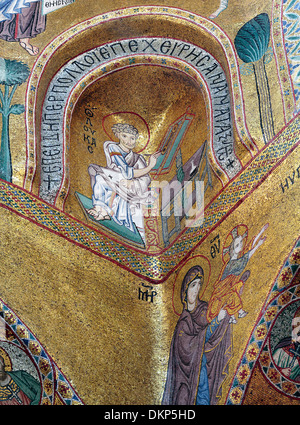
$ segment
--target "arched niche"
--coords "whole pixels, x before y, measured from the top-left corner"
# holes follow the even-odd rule
[[[186,113],[194,116],[193,123],[180,142],[180,152],[183,156],[183,162],[188,161],[202,144],[206,143],[207,157],[215,183],[210,183],[211,192],[206,196],[207,204],[228,181],[232,180],[255,153],[257,149],[248,132],[245,117],[236,56],[230,41],[218,26],[206,19],[178,9],[153,7],[123,9],[93,18],[66,31],[48,45],[34,67],[28,87],[27,104],[27,165],[24,188],[38,194],[44,201],[81,219],[78,206],[71,196],[76,191],[90,192],[86,170],[89,162],[102,162],[103,156],[99,151],[96,161],[90,157],[105,140],[103,118],[117,112],[129,112],[140,116],[145,122],[151,141],[148,147],[160,147],[164,136],[175,122]],[[84,154],[81,148],[86,136],[81,130],[87,128],[87,124],[98,126],[97,137],[93,145],[86,144]],[[95,113],[94,125],[77,112],[84,105],[103,110],[99,114]],[[172,160],[173,167],[164,172],[162,177],[169,182],[176,175],[175,155]],[[102,101],[96,93],[107,93],[108,89],[112,94]],[[126,94],[131,90],[130,100],[125,106]],[[148,95],[144,88],[148,82]]]

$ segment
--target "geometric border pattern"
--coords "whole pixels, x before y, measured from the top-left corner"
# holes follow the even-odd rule
[[[154,283],[160,283],[170,275],[185,259],[224,218],[231,212],[270,175],[273,170],[295,149],[299,146],[300,114],[272,141],[264,147],[238,175],[223,188],[222,192],[207,205],[204,212],[204,223],[199,227],[195,228],[191,227],[184,230],[170,246],[155,255],[119,242],[117,239],[111,238],[41,200],[36,196],[15,185],[0,180],[0,206],[4,207],[44,228],[61,236],[73,243],[117,264],[133,273]]]
[[[198,69],[188,62],[181,59],[159,54],[141,54],[135,53],[134,55],[123,56],[113,60],[101,67],[94,69],[81,78],[79,83],[75,84],[70,92],[65,106],[64,119],[64,148],[64,152],[69,152],[71,143],[70,136],[71,132],[70,125],[74,108],[83,91],[92,83],[104,76],[121,69],[126,69],[140,65],[147,65],[164,67],[179,70],[197,82],[201,89],[202,95],[205,96],[207,104],[207,121],[213,123],[213,109],[211,96],[208,90],[207,84]],[[64,203],[69,191],[70,178],[69,175],[69,161],[67,155],[64,160],[65,164],[64,166],[65,170],[62,182],[56,195],[56,199],[53,205],[62,210],[64,209]],[[214,163],[219,173],[218,177],[223,186],[229,181],[228,171],[221,172],[221,168],[216,159],[213,147],[213,132],[209,131],[208,141],[211,148],[207,151],[211,166]],[[240,160],[236,157],[239,168],[240,166]],[[232,176],[237,175],[238,168]],[[242,114],[239,118],[241,121]],[[158,37],[156,40],[160,40]]]
[[[1,341],[7,341],[22,348],[30,358],[39,372],[42,389],[40,404],[45,405],[54,405],[59,398],[59,404],[72,405],[82,405],[83,403],[73,388],[37,339],[29,329],[7,305],[0,299],[0,318],[4,320],[6,325],[6,339]]]
[[[274,388],[286,395],[292,398],[300,400],[300,383],[295,382],[290,380],[281,373],[276,367],[272,358],[272,354],[269,342],[267,337],[267,341],[261,351],[258,362],[261,370],[265,377]],[[282,294],[271,304],[270,308],[275,312],[277,308],[278,313],[276,317],[278,317],[283,308],[296,300],[299,302],[300,300],[300,285],[299,284],[289,288]]]
[[[279,84],[281,95],[285,120],[285,123],[292,119],[296,109],[296,102],[291,75],[290,75],[288,58],[287,56],[285,39],[283,29],[283,19],[284,1],[274,0],[272,10],[272,23],[271,32],[273,49],[275,58]]]
[[[262,367],[272,368],[269,354],[266,350],[268,337],[273,324],[281,310],[288,304],[296,300],[300,300],[300,286],[299,282],[293,283],[293,280],[300,271],[300,238],[299,238],[278,274],[273,286],[266,301],[265,305],[249,340],[234,377],[225,404],[230,405],[241,405],[255,365],[259,362]],[[295,393],[298,389],[282,377],[280,379],[278,371],[276,374],[271,372],[266,376],[272,381],[275,387],[290,396]]]
[[[155,6],[139,6],[135,7],[122,8],[118,10],[114,10],[94,17],[75,25],[62,33],[49,43],[39,57],[33,69],[28,83],[26,116],[27,136],[27,159],[26,174],[24,180],[24,188],[30,191],[35,173],[36,162],[35,129],[35,108],[37,91],[40,79],[45,67],[57,49],[73,37],[98,25],[102,25],[113,20],[130,17],[149,16],[159,16],[169,19],[179,19],[192,29],[198,28],[207,32],[221,47],[226,57],[230,78],[232,96],[234,121],[240,138],[246,146],[252,147],[252,155],[257,152],[257,148],[252,139],[247,128],[246,123],[243,96],[239,73],[235,71],[238,70],[238,61],[235,49],[230,39],[224,31],[215,22],[194,13],[179,8]]]

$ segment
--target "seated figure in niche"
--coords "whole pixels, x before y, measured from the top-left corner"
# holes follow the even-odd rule
[[[121,226],[127,226],[125,227],[134,233],[134,223],[142,238],[144,239],[144,230],[142,205],[150,205],[153,201],[152,195],[149,187],[151,180],[149,173],[156,164],[157,159],[160,153],[158,151],[150,156],[148,165],[143,156],[133,151],[136,145],[139,134],[137,129],[134,126],[127,123],[120,123],[112,125],[112,130],[114,134],[119,140],[119,142],[108,141],[103,144],[104,152],[106,157],[107,167],[102,167],[96,164],[91,164],[88,170],[90,177],[91,185],[93,192],[92,198],[93,208],[86,210],[96,221],[111,219]]]

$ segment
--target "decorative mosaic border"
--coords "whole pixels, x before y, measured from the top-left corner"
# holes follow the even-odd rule
[[[292,119],[296,111],[296,103],[292,81],[290,74],[288,61],[286,53],[282,22],[283,16],[283,7],[284,9],[283,1],[279,0],[273,0],[272,17],[272,40],[275,59],[276,61],[278,77],[281,89],[281,93],[283,105],[283,109],[286,123]]]
[[[285,44],[286,55],[289,67],[289,71],[291,76],[291,80],[293,84],[295,101],[296,103],[296,111],[299,111],[300,107],[300,81],[299,77],[300,67],[300,5],[299,1],[289,0],[283,0],[283,9],[282,24],[283,36]]]
[[[146,65],[168,67],[182,72],[188,75],[197,82],[206,100],[207,110],[209,117],[209,122],[213,122],[213,112],[212,100],[206,83],[199,72],[190,64],[178,58],[173,58],[162,55],[143,55],[137,54],[131,57],[118,58],[111,61],[103,67],[99,67],[93,70],[80,80],[73,88],[68,99],[64,116],[65,140],[64,151],[68,152],[71,146],[70,135],[70,123],[73,111],[77,101],[82,93],[90,84],[116,70],[124,69],[133,66]],[[65,157],[65,172],[54,205],[59,209],[63,210],[65,200],[69,190],[69,159]],[[229,180],[226,174],[226,170],[220,167],[216,158],[212,147],[213,143],[213,129],[209,129],[210,136],[209,140],[210,148],[208,155],[212,167],[219,171],[218,178],[222,181],[223,187]],[[239,171],[242,166],[239,159],[236,157]]]
[[[196,81],[205,95],[207,102],[207,109],[211,112],[208,120],[211,124],[210,136],[208,140],[210,145],[209,156],[211,163],[219,173],[218,177],[224,185],[228,182],[230,176],[232,178],[241,170],[242,165],[238,157],[235,156],[234,149],[234,141],[232,136],[231,144],[227,145],[232,152],[231,155],[222,161],[216,158],[218,150],[222,150],[220,156],[224,155],[224,145],[216,142],[217,139],[215,126],[218,126],[218,122],[213,118],[214,114],[223,106],[215,103],[213,97],[209,92],[208,83],[198,70],[191,64],[185,60],[160,54],[141,54],[137,53],[127,56],[118,57],[98,66],[87,73],[74,84],[71,89],[68,98],[65,102],[65,106],[62,121],[62,114],[59,127],[64,134],[64,144],[61,140],[61,149],[64,153],[69,151],[71,145],[70,136],[70,123],[75,104],[84,90],[91,84],[97,80],[109,74],[118,70],[142,65],[145,66],[155,66],[166,67],[178,70],[188,75]],[[64,170],[63,176],[59,177],[59,172],[52,177],[57,179],[56,185],[51,190],[45,191],[46,182],[42,187],[40,184],[40,197],[50,203],[63,210],[65,200],[69,190],[70,179],[69,174],[69,159],[67,154],[61,161],[60,165]],[[231,170],[225,168],[225,163],[231,160],[236,164]],[[229,118],[227,123],[222,123],[222,125],[230,125],[233,135],[233,124]],[[228,105],[230,101],[230,95],[227,89],[225,91],[227,98]],[[166,39],[155,38],[151,38],[152,41],[160,42]],[[41,188],[43,187],[45,196],[41,196]],[[51,197],[55,199],[54,203],[50,201]],[[197,47],[187,43],[186,46]],[[222,69],[219,65],[218,73]],[[57,146],[57,140],[55,140],[55,146]],[[176,45],[177,41],[172,39]],[[137,39],[130,39],[136,42]]]
[[[29,329],[9,307],[0,299],[0,316],[4,321],[9,330],[7,336],[7,342],[15,344],[24,350],[34,364],[39,373],[42,384],[42,394],[40,404],[45,405],[55,405],[57,397],[59,398],[61,404],[72,405],[78,404],[82,405],[83,403],[63,374],[57,367],[52,359]],[[1,338],[1,342],[6,342],[6,340]]]
[[[266,343],[262,349],[259,358],[258,363],[262,372],[265,376],[269,383],[277,390],[289,397],[295,399],[300,400],[300,383],[295,382],[289,379],[282,375],[275,365],[272,356],[271,351],[268,339]],[[300,285],[296,285],[291,287],[284,292],[272,303],[272,307],[270,307],[270,314],[275,314],[279,315],[281,310],[288,305],[294,303],[297,299],[297,306],[300,299]]]
[[[215,197],[205,209],[203,226],[197,228],[193,227],[185,229],[169,247],[154,254],[121,243],[115,238],[109,238],[104,234],[100,232],[44,202],[34,195],[21,188],[0,180],[0,206],[8,209],[40,226],[45,228],[90,251],[128,270],[133,273],[154,283],[160,283],[176,268],[184,261],[187,255],[200,244],[209,233],[218,225],[248,196],[254,191],[291,152],[299,146],[300,115],[298,115],[275,139],[263,148],[244,170],[231,182],[226,185],[221,194]]]
[[[267,299],[261,315],[250,337],[246,349],[235,374],[225,404],[230,405],[241,405],[243,401],[253,370],[258,361],[266,362],[266,353],[264,349],[269,333],[275,319],[282,308],[292,301],[300,299],[300,285],[295,284],[289,285],[300,269],[300,238],[298,240],[281,269],[276,279]],[[283,378],[277,382],[277,388],[281,388],[282,391],[291,391],[291,386],[285,385],[285,379]],[[278,372],[275,377],[278,379]]]
[[[88,30],[94,26],[104,24],[109,21],[127,17],[149,15],[180,19],[184,21],[186,26],[197,27],[205,31],[219,43],[226,57],[229,71],[233,105],[233,110],[235,125],[242,143],[248,148],[252,156],[257,152],[257,148],[249,133],[246,124],[245,111],[240,76],[238,70],[238,59],[233,44],[230,39],[222,29],[216,24],[210,20],[182,9],[156,6],[142,6],[140,7],[131,7],[113,11],[100,15],[80,23],[62,33],[51,42],[45,48],[37,60],[31,73],[28,83],[26,101],[27,150],[26,171],[23,187],[31,192],[33,180],[36,170],[36,147],[35,142],[36,138],[35,129],[35,108],[37,92],[40,80],[44,70],[56,50],[63,46],[70,39],[84,31]]]

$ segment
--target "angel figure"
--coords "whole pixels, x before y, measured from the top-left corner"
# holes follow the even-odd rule
[[[209,303],[207,316],[209,321],[216,317],[221,309],[225,309],[230,317],[230,323],[237,323],[236,313],[240,319],[244,317],[248,314],[243,308],[241,296],[244,285],[250,274],[249,270],[244,271],[249,260],[256,251],[266,240],[266,236],[262,237],[263,234],[268,227],[267,223],[253,240],[250,249],[246,246],[246,240],[248,235],[248,231],[246,225],[238,225],[230,232],[226,239],[223,250],[223,256],[224,264],[221,270],[219,277],[215,283],[213,292]],[[227,255],[230,259],[226,262]]]

